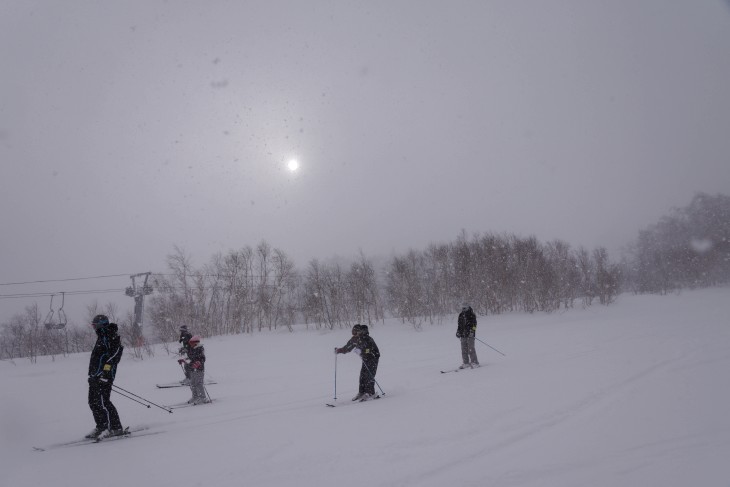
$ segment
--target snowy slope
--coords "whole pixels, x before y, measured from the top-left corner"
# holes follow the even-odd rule
[[[377,378],[386,395],[382,400],[361,404],[348,401],[357,389],[358,357],[353,354],[337,356],[337,397],[345,407],[327,408],[334,396],[335,346],[342,346],[349,337],[349,330],[262,333],[251,336],[214,337],[205,340],[209,374],[219,382],[207,388],[216,403],[177,410],[171,414],[155,408],[148,409],[114,394],[124,425],[145,425],[158,434],[98,444],[36,452],[31,449],[81,436],[94,426],[86,402],[87,353],[54,360],[0,362],[1,485],[11,486],[258,486],[607,486],[730,486],[730,288],[663,296],[621,296],[617,304],[553,314],[479,316],[478,337],[507,354],[505,358],[477,342],[483,368],[442,375],[438,371],[461,363],[455,325],[427,326],[419,332],[394,320],[370,330],[383,353]],[[187,400],[188,389],[157,389],[154,384],[179,379],[182,374],[174,359],[158,348],[156,356],[137,362],[126,356],[120,366],[116,384],[162,405]]]

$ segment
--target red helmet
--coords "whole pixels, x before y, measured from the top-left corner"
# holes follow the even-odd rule
[[[202,339],[199,335],[193,335],[189,340],[189,344],[193,345],[193,346],[199,343]]]

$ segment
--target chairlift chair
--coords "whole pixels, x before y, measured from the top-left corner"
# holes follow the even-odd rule
[[[67,320],[65,312],[63,308],[65,301],[65,294],[61,292],[62,298],[62,303],[58,311],[58,322],[54,322],[53,318],[55,313],[53,307],[53,301],[55,294],[51,294],[50,309],[44,321],[44,325],[46,329],[50,330],[55,329],[64,329],[67,323]]]

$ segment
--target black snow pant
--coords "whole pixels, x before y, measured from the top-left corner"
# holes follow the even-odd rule
[[[112,388],[112,382],[102,383],[93,378],[89,380],[89,388],[88,403],[93,415],[97,428],[113,430],[122,428],[119,416],[117,410],[110,400]]]
[[[479,364],[476,351],[475,346],[475,337],[460,337],[461,345],[462,359],[464,364]]]
[[[378,366],[379,358],[375,357],[371,358],[363,359],[359,380],[359,392],[375,395],[375,376]]]

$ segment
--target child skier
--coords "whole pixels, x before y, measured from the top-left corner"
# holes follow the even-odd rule
[[[195,405],[209,402],[206,396],[206,392],[204,386],[204,366],[206,359],[204,348],[201,343],[201,337],[196,335],[189,338],[187,353],[187,360],[182,358],[177,361],[188,365],[190,369],[190,387],[192,392],[192,396],[188,403]]]
[[[375,342],[369,335],[368,326],[357,324],[352,327],[352,337],[343,348],[335,348],[335,354],[344,353],[348,353],[354,350],[362,358],[362,365],[359,378],[359,393],[351,399],[354,401],[364,401],[378,398],[375,392],[375,376],[377,371],[380,354],[379,350]]]

